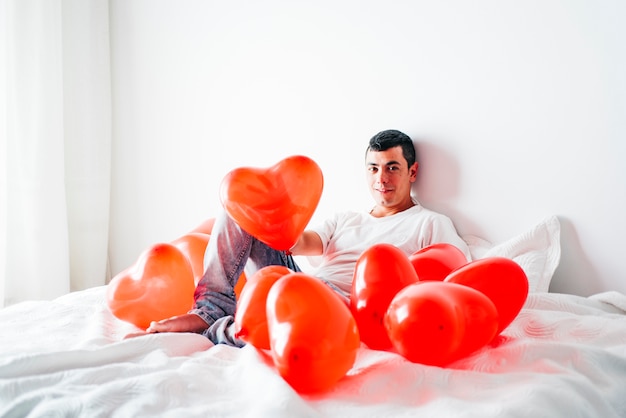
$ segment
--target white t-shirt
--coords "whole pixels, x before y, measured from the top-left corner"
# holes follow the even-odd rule
[[[377,218],[366,212],[347,212],[339,213],[322,224],[308,229],[317,233],[323,242],[323,255],[319,257],[309,257],[309,262],[315,269],[312,274],[333,284],[346,293],[350,293],[355,265],[360,255],[374,244],[389,243],[399,248],[409,255],[422,248],[435,243],[448,243],[454,245],[464,252],[469,261],[470,255],[467,245],[459,236],[451,220],[444,215],[434,212],[418,204],[406,210],[390,216]]]

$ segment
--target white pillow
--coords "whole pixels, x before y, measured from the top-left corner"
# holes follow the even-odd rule
[[[473,260],[488,257],[504,257],[512,259],[520,265],[525,272],[529,281],[529,292],[548,292],[552,277],[559,263],[561,254],[560,241],[560,224],[556,216],[552,216],[545,219],[530,230],[506,241],[496,245],[476,236],[468,235],[462,237],[468,245]]]

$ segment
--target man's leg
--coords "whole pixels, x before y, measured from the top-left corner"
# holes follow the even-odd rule
[[[249,261],[250,273],[268,265],[284,265],[295,271],[300,270],[291,256],[287,256],[285,252],[276,250],[261,242],[240,228],[226,213],[222,212],[216,219],[205,255],[205,273],[195,289],[195,307],[187,314],[154,323],[148,328],[148,332],[201,332],[215,342],[223,342],[240,346],[242,342],[235,341],[231,331],[236,305],[234,288]]]

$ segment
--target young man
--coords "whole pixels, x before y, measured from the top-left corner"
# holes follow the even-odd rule
[[[268,265],[283,265],[300,272],[291,255],[323,256],[321,262],[312,275],[321,279],[347,300],[350,294],[354,268],[361,253],[376,243],[392,243],[409,255],[430,244],[445,242],[456,246],[463,251],[469,261],[469,251],[465,243],[458,235],[450,219],[443,215],[424,208],[411,195],[411,186],[415,182],[418,169],[413,142],[408,136],[398,130],[385,130],[372,137],[367,148],[365,161],[367,182],[375,204],[369,211],[340,213],[319,226],[305,231],[289,252],[274,250],[244,231],[224,213],[216,219],[205,257],[206,272],[196,288],[195,297],[195,307],[188,314],[152,323],[146,332],[197,332],[207,336],[212,342],[241,346],[245,343],[234,337],[233,327],[236,304],[234,287],[246,264],[257,270]]]

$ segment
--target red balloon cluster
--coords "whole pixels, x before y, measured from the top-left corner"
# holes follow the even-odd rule
[[[515,319],[527,298],[528,280],[522,268],[511,259],[495,257],[469,262],[458,248],[448,244],[434,244],[408,256],[395,246],[388,244],[377,244],[365,251],[356,262],[349,307],[327,286],[317,278],[279,266],[264,267],[248,279],[243,274],[235,290],[238,298],[235,320],[236,336],[266,353],[271,353],[272,362],[281,376],[299,392],[310,393],[328,390],[352,368],[361,341],[372,349],[396,351],[411,361],[430,365],[443,366],[461,358],[489,343]],[[229,172],[222,182],[220,191],[223,207],[240,227],[275,249],[287,250],[293,246],[310,220],[322,194],[323,178],[318,165],[307,157],[294,155],[266,169],[240,168]],[[193,302],[193,290],[203,273],[203,257],[215,219],[209,219],[187,234],[169,244],[157,244],[146,251],[135,265],[117,275],[109,284],[107,299],[110,309],[117,317],[145,328],[151,322],[186,312]]]
[[[319,279],[303,273],[294,273],[285,267],[269,266],[261,269],[251,276],[240,297],[235,316],[236,336],[261,350],[270,350],[273,363],[280,375],[299,393],[313,393],[328,390],[352,368],[360,342],[358,327],[349,309],[337,294]]]
[[[310,158],[303,156],[293,156],[280,161],[272,167],[263,169],[242,167],[229,172],[222,181],[220,192],[223,206],[227,212],[243,229],[274,248],[285,251],[293,246],[312,216],[321,196],[323,185],[323,177],[319,166]],[[116,275],[107,286],[107,303],[114,316],[145,329],[152,322],[187,312],[193,304],[194,289],[204,272],[204,254],[216,219],[212,218],[205,221],[188,233],[169,243],[159,243],[147,249],[133,265]],[[243,273],[234,290],[238,296],[247,278]]]
[[[352,368],[361,341],[373,349],[395,351],[411,361],[430,365],[443,366],[470,354],[493,340],[518,314],[527,297],[528,281],[521,267],[510,259],[494,257],[468,263],[461,251],[449,244],[432,245],[408,257],[398,248],[389,244],[377,244],[365,251],[356,263],[350,307],[346,306],[336,294],[320,280],[302,273],[295,273],[283,266],[264,267],[250,277],[239,298],[235,318],[236,336],[264,352],[270,351],[273,363],[280,375],[301,394],[328,390]]]
[[[522,268],[512,260],[500,257],[485,258],[468,263],[461,250],[449,244],[434,244],[419,251],[408,257],[397,248],[389,244],[377,244],[365,251],[357,261],[352,287],[351,310],[357,322],[362,340],[370,348],[384,350],[395,350],[411,361],[430,365],[443,366],[461,358],[486,345],[512,322],[522,308],[528,293],[528,280]]]

